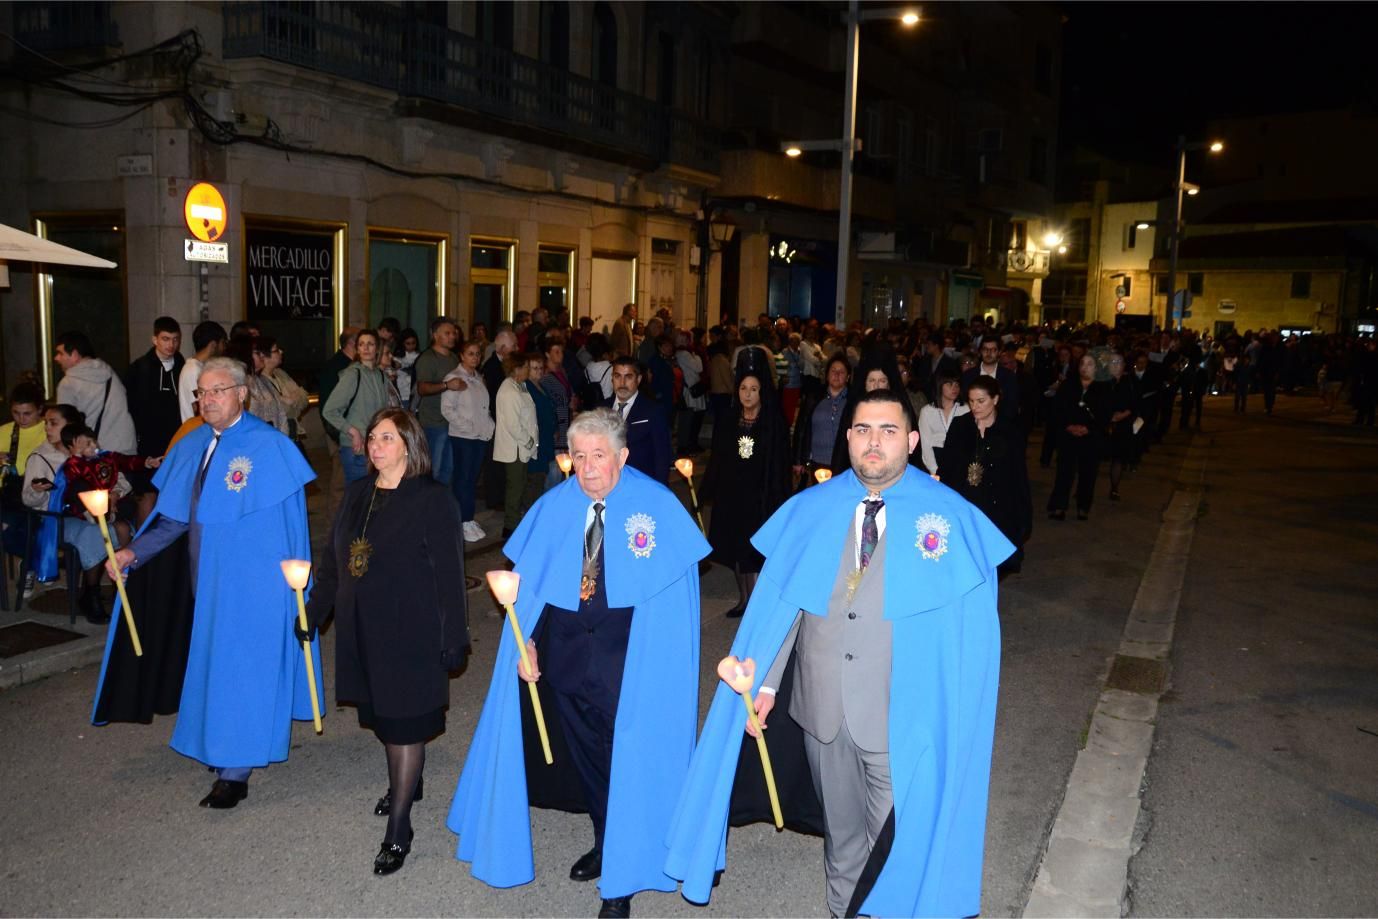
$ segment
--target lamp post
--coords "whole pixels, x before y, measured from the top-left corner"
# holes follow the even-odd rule
[[[1188,142],[1184,136],[1178,135],[1176,147],[1177,154],[1176,173],[1173,188],[1174,212],[1169,231],[1169,267],[1167,277],[1167,319],[1172,318],[1174,306],[1176,276],[1182,227],[1183,193],[1194,195],[1199,192],[1200,188],[1185,181],[1185,169],[1186,155],[1189,150],[1207,150],[1215,155],[1223,151],[1224,145],[1222,141],[1202,142]],[[1182,328],[1182,316],[1178,311],[1175,324],[1178,331]]]
[[[844,83],[843,137],[838,141],[782,143],[782,151],[793,157],[808,149],[839,149],[841,158],[837,275],[835,310],[835,326],[845,328],[850,242],[850,231],[852,200],[852,170],[854,155],[860,146],[856,138],[856,111],[859,65],[859,30],[862,22],[878,20],[897,20],[910,29],[917,25],[921,17],[921,8],[913,7],[859,10],[859,0],[849,0],[847,11],[842,15],[847,28]]]

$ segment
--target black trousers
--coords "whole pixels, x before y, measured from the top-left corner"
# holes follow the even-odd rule
[[[606,824],[617,700],[613,698],[610,709],[606,699],[596,700],[581,694],[558,691],[554,692],[557,715],[584,792],[587,809],[594,826],[595,848],[602,851]]]
[[[1040,403],[1041,409],[1040,413],[1044,423],[1044,435],[1040,453],[1040,465],[1047,467],[1051,462],[1058,444],[1057,414],[1052,397],[1043,396]]]
[[[1161,442],[1170,429],[1173,416],[1174,406],[1177,390],[1177,386],[1165,386],[1160,395],[1161,404],[1158,408],[1157,422],[1154,437],[1154,442]]]
[[[1195,417],[1195,424],[1199,429],[1201,422],[1206,385],[1201,385],[1193,390],[1183,388],[1181,404],[1181,412],[1179,426],[1179,430],[1188,430],[1191,425],[1191,417],[1194,411]]]
[[[1093,502],[1100,460],[1100,442],[1092,436],[1074,437],[1065,433],[1059,439],[1055,483],[1047,504],[1048,511],[1065,511],[1068,507],[1072,484],[1075,479],[1077,508],[1079,512],[1089,511]]]

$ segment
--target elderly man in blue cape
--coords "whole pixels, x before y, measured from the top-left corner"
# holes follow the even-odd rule
[[[213,358],[203,365],[196,394],[205,424],[178,440],[153,480],[160,493],[152,515],[129,546],[116,552],[115,567],[140,577],[139,568],[184,537],[194,607],[172,748],[215,769],[219,775],[200,806],[229,809],[245,798],[252,769],[287,760],[292,720],[310,720],[312,711],[303,655],[293,632],[297,605],[278,564],[285,559],[310,559],[304,486],[315,477],[294,443],[243,409],[247,393],[244,365],[230,358]],[[111,683],[160,679],[182,662],[127,661],[129,640],[119,611],[112,617],[93,714],[95,724],[112,720],[105,697],[121,690]],[[178,631],[175,587],[160,592],[144,584],[142,604],[130,603],[140,632]],[[313,643],[314,666],[319,674],[319,648]]]
[[[572,880],[600,879],[601,916],[628,916],[632,894],[644,890],[673,891],[677,885],[664,871],[666,832],[689,762],[698,725],[699,590],[697,564],[709,547],[678,498],[667,488],[626,464],[625,425],[612,410],[601,408],[579,414],[567,430],[575,476],[540,497],[504,547],[522,580],[514,609],[528,641],[534,673],[522,669],[514,637],[504,628],[489,690],[449,814],[448,825],[459,837],[457,859],[471,862],[474,876],[495,887],[517,886],[535,879],[529,806],[537,803],[590,813],[595,844],[570,870]],[[554,754],[553,766],[524,752],[523,719],[531,716],[519,678],[540,687]],[[561,794],[550,787],[573,786]]]
[[[999,659],[996,567],[1014,548],[977,508],[905,462],[917,442],[899,395],[882,389],[861,397],[846,436],[852,469],[796,496],[771,517],[752,540],[767,560],[733,645],[732,655],[755,661],[756,708],[762,722],[775,721],[778,730],[765,732],[779,760],[791,759],[781,743],[789,736],[802,741],[814,791],[822,805],[827,904],[832,915],[967,916],[978,913]],[[746,714],[730,686],[717,689],[671,829],[667,872],[683,881],[683,896],[706,903],[716,871],[725,868],[725,839],[734,784],[762,783],[760,765],[738,771]],[[778,691],[789,689],[788,711],[771,716]]]

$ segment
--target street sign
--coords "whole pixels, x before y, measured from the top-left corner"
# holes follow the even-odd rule
[[[1221,314],[1233,314],[1236,310],[1236,302],[1231,299],[1221,299],[1218,304],[1218,309]]]
[[[206,242],[214,242],[222,237],[226,227],[227,217],[227,209],[224,199],[219,190],[209,183],[202,182],[196,184],[189,190],[184,203],[184,218],[189,231],[199,240]]]
[[[1116,313],[1125,313],[1127,306],[1123,298],[1120,299],[1117,299],[1115,306]]]
[[[186,239],[184,247],[184,257],[186,261],[223,263],[227,265],[229,261],[228,248],[228,243],[216,242],[204,242],[193,239]]]
[[[1115,289],[1115,296],[1122,299],[1127,295],[1127,291],[1125,285],[1118,285]]]

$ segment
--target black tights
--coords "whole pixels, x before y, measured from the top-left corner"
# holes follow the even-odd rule
[[[758,576],[758,572],[743,572],[739,564],[734,566],[734,573],[739,591],[739,608],[744,610],[747,605],[754,590]]]
[[[409,844],[411,833],[410,813],[416,789],[421,778],[425,759],[425,743],[409,744],[385,744],[389,775],[391,803],[385,842],[405,846]]]

